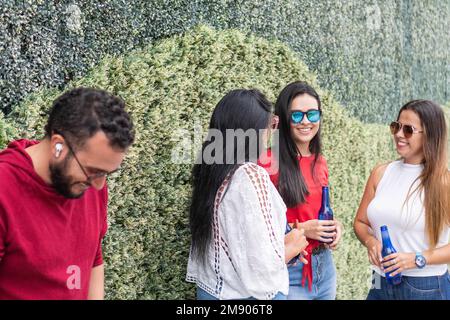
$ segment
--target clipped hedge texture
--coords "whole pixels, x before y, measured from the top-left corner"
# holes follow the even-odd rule
[[[13,125],[11,125],[6,119],[5,120],[3,115],[0,111],[0,150],[6,147],[7,143],[15,137],[17,133]]]
[[[264,91],[273,102],[284,85],[294,80],[305,80],[318,87],[315,75],[309,71],[296,53],[280,42],[272,42],[238,31],[215,31],[207,27],[200,27],[182,36],[176,36],[120,57],[106,57],[84,79],[69,83],[69,87],[88,86],[104,88],[124,98],[136,124],[137,140],[126,160],[123,171],[110,181],[109,231],[105,240],[106,290],[108,299],[189,299],[194,297],[194,287],[184,282],[189,246],[187,210],[191,190],[189,180],[192,165],[173,164],[170,160],[172,151],[180,140],[192,134],[194,124],[197,118],[205,131],[213,108],[220,98],[230,89],[255,87]],[[367,292],[370,273],[365,251],[354,237],[351,225],[370,168],[377,162],[396,157],[389,146],[389,135],[387,127],[372,124],[366,125],[353,118],[336,101],[329,92],[319,89],[325,110],[324,127],[324,148],[330,169],[333,206],[337,216],[344,222],[346,229],[342,245],[335,255],[339,275],[338,295],[340,299],[362,299]],[[42,137],[46,110],[61,92],[57,89],[43,91],[28,97],[12,114],[22,136],[37,138]]]
[[[450,2],[437,0],[425,1],[389,1],[373,0],[362,3],[358,0],[341,1],[279,0],[230,1],[226,0],[142,0],[130,1],[114,0],[100,1],[88,0],[80,1],[74,0],[52,1],[35,0],[31,1],[3,1],[0,10],[0,106],[7,112],[28,94],[44,87],[63,88],[66,83],[82,77],[107,54],[122,55],[133,49],[143,47],[156,40],[178,34],[200,24],[206,24],[218,29],[234,28],[245,31],[249,30],[264,38],[281,40],[299,53],[301,59],[318,75],[321,86],[334,92],[338,101],[354,115],[366,122],[388,122],[394,115],[396,107],[415,97],[429,98],[444,103],[450,99],[450,39],[447,22],[450,11]]]

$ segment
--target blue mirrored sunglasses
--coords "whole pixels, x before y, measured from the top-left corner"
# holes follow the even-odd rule
[[[321,111],[316,109],[312,109],[314,110],[309,110],[305,112],[299,111],[295,111],[291,112],[291,118],[290,116],[291,121],[293,124],[297,124],[301,123],[303,119],[305,114],[306,114],[307,119],[312,123],[318,122],[320,120],[321,116]]]

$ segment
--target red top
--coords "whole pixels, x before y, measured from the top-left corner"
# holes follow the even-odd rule
[[[107,186],[98,191],[90,187],[80,199],[68,199],[56,193],[53,188],[44,182],[34,170],[32,160],[24,149],[39,142],[19,140],[11,143],[0,155],[0,299],[87,299],[92,268],[103,264],[101,242],[107,230]]]
[[[300,223],[310,220],[318,219],[318,214],[321,206],[322,196],[322,186],[328,185],[328,169],[326,160],[323,156],[319,156],[314,169],[315,179],[313,178],[312,167],[315,157],[314,155],[306,157],[298,157],[301,171],[309,192],[309,194],[306,198],[304,203],[301,203],[294,207],[287,208],[287,221],[290,223],[294,223],[297,218]],[[316,240],[308,239],[309,244],[306,250],[309,256],[305,257],[309,263],[303,266],[302,281],[302,286],[304,286],[307,278],[309,290],[312,290],[312,270],[311,257],[313,249],[319,246],[320,242]],[[263,154],[258,163],[268,171],[272,182],[278,189],[278,183],[279,173],[274,171],[273,169],[278,167],[271,155],[270,149],[267,154]]]

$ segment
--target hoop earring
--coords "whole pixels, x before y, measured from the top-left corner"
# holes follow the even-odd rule
[[[266,147],[265,145],[266,149],[271,149],[272,147],[272,142],[273,138],[272,129],[269,129],[268,138],[267,137]]]

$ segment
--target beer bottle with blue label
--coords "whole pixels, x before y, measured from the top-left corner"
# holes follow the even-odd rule
[[[323,186],[322,189],[322,200],[321,207],[319,211],[318,218],[320,220],[332,220],[334,219],[333,212],[330,205],[329,187],[327,186]],[[332,237],[326,237],[326,239],[330,239]]]
[[[386,225],[382,226],[381,226],[382,248],[382,257],[385,258],[385,257],[397,252],[391,242],[388,230],[388,228]],[[401,273],[398,274],[394,276],[391,276],[391,274],[394,271],[387,273],[385,273],[387,283],[391,285],[397,285],[401,283],[402,277]]]

